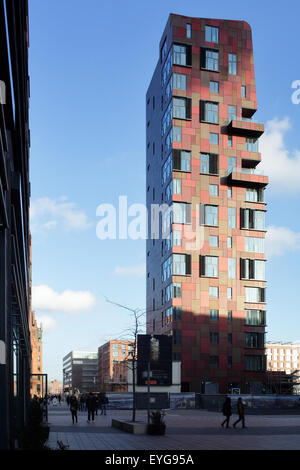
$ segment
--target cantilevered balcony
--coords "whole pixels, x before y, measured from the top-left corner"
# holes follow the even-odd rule
[[[253,168],[241,168],[239,169],[235,169],[229,172],[228,177],[228,183],[230,186],[253,187],[260,187],[262,188],[268,185],[270,179],[260,171]]]
[[[253,138],[257,138],[261,136],[264,132],[264,126],[263,124],[252,121],[251,119],[250,119],[243,118],[235,120],[231,120],[228,125],[228,134],[233,135],[243,136]]]

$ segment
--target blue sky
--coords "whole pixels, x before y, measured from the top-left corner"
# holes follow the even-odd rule
[[[38,317],[44,320],[44,372],[48,372],[50,380],[61,377],[63,356],[73,349],[95,350],[108,339],[119,336],[131,323],[129,313],[105,302],[106,297],[135,308],[143,308],[145,304],[145,280],[143,274],[145,249],[143,240],[99,240],[96,236],[96,209],[101,202],[117,205],[119,195],[127,195],[129,204],[145,202],[145,94],[158,58],[158,43],[170,12],[188,16],[244,20],[249,22],[253,31],[255,68],[259,111],[255,117],[267,124],[265,137],[261,145],[266,173],[271,175],[271,183],[266,195],[268,205],[267,226],[271,225],[267,273],[268,285],[267,340],[300,340],[299,301],[300,224],[298,215],[300,187],[300,144],[299,140],[300,106],[292,103],[292,82],[300,79],[298,22],[300,7],[297,1],[289,1],[287,6],[269,1],[242,2],[234,0],[209,2],[168,0],[103,2],[99,0],[30,0],[30,62],[31,96],[30,100],[32,217],[34,306]]]

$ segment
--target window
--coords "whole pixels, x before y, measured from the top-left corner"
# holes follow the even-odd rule
[[[234,208],[228,208],[228,227],[235,228],[236,228],[236,209]]]
[[[218,173],[218,155],[212,154],[207,154],[201,153],[201,165],[200,172],[203,174],[213,174],[217,175]]]
[[[246,325],[257,326],[264,326],[265,324],[265,311],[261,310],[251,309],[250,310],[246,310]]]
[[[214,298],[218,298],[218,287],[212,286],[210,286],[209,289],[209,297]]]
[[[229,74],[236,75],[237,73],[237,55],[235,54],[228,54],[228,72]]]
[[[162,266],[162,281],[164,282],[172,276],[172,256],[171,256],[165,261],[164,262]]]
[[[210,317],[209,317],[211,321],[218,321],[219,317],[219,310],[211,309],[210,310]]]
[[[173,88],[179,90],[186,91],[186,75],[182,74],[174,73],[173,76]]]
[[[228,364],[227,362],[228,369],[231,369],[232,367],[232,356],[228,356]]]
[[[210,184],[209,189],[210,196],[218,196],[219,194],[219,189],[218,185],[211,185]]]
[[[246,98],[246,86],[243,86],[242,84],[241,91],[241,96],[242,98]]]
[[[263,333],[251,332],[246,332],[245,336],[246,342],[246,347],[249,348],[260,348],[264,346],[264,335]]]
[[[191,170],[191,152],[189,151],[174,149],[173,152],[173,169],[176,170],[188,172],[192,171]]]
[[[163,166],[162,173],[162,185],[163,187],[168,180],[172,173],[172,155],[171,153]]]
[[[263,202],[264,200],[264,192],[262,189],[248,188],[246,190],[246,201],[253,202]]]
[[[232,311],[228,311],[227,314],[228,322],[232,322]]]
[[[218,206],[210,205],[205,205],[201,204],[200,207],[200,221],[201,225],[214,226],[218,226]]]
[[[266,212],[257,210],[251,209],[241,209],[241,228],[244,229],[264,230],[265,228],[265,213]]]
[[[173,275],[190,275],[191,273],[191,255],[181,254],[173,254]]]
[[[216,27],[209,26],[205,26],[205,40],[206,42],[215,43],[219,43],[219,29]]]
[[[234,120],[236,120],[237,116],[236,110],[236,106],[230,105],[228,105],[228,122],[230,122]]]
[[[119,345],[114,343],[113,343],[112,347],[113,357],[115,357],[119,356]]]
[[[265,368],[265,357],[263,356],[253,355],[251,356],[245,356],[246,362],[246,370],[249,371],[263,371]]]
[[[210,144],[213,145],[218,145],[219,143],[219,135],[215,133],[210,133]]]
[[[218,247],[218,236],[210,236],[209,239],[209,243],[210,247]]]
[[[228,344],[232,345],[232,333],[228,333]]]
[[[181,193],[181,179],[179,178],[173,178],[173,194],[178,195],[182,194]]]
[[[227,192],[227,194],[228,198],[232,198],[232,187],[228,187]]]
[[[181,142],[181,127],[177,126],[173,126],[173,142]]]
[[[210,344],[219,344],[219,334],[217,333],[210,333]]]
[[[245,302],[257,303],[264,302],[265,302],[265,288],[255,287],[245,287]]]
[[[186,224],[191,223],[191,203],[186,203],[174,202],[172,206],[173,212],[172,211],[173,217],[173,223]]]
[[[184,119],[186,118],[186,112],[185,99],[173,98],[173,118]]]
[[[219,360],[218,356],[210,356],[209,361],[210,368],[218,368],[219,366]]]
[[[181,298],[181,283],[173,283],[173,297],[176,298]]]
[[[185,46],[175,45],[173,47],[173,63],[177,65],[187,65],[186,56],[186,48]]]
[[[258,139],[252,138],[246,138],[246,145],[245,147],[246,151],[251,152],[258,152]]]
[[[232,147],[233,143],[232,136],[230,135],[228,135],[228,140],[227,141],[229,149],[230,148]]]
[[[231,250],[232,246],[232,237],[227,237],[227,248],[230,248]]]
[[[228,278],[231,279],[236,279],[236,259],[234,258],[228,258]]]
[[[173,330],[173,344],[177,344],[180,345],[181,343],[181,330]]]
[[[229,174],[236,171],[236,157],[228,157],[228,174]]]
[[[173,238],[173,246],[181,246],[182,242],[182,232],[177,230],[175,230],[171,233],[173,234],[172,240]]]
[[[241,279],[265,280],[265,261],[261,260],[245,259],[241,259]]]
[[[206,256],[200,255],[200,276],[213,277],[218,277],[218,257],[214,256]]]
[[[178,306],[177,307],[173,307],[173,320],[176,321],[181,321],[182,313],[182,308]]]
[[[210,92],[213,93],[217,93],[218,95],[219,91],[219,82],[215,81],[210,81]]]
[[[207,102],[202,102],[200,106],[201,114],[202,114],[201,119],[201,121],[207,122],[215,124],[218,124],[219,120],[218,109],[218,105],[217,103]]]
[[[191,24],[187,24],[186,27],[186,36],[187,38],[191,38]]]
[[[230,300],[232,299],[232,289],[233,288],[229,287],[227,289],[227,299]]]

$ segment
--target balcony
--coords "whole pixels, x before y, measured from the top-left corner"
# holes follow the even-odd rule
[[[264,132],[264,125],[256,122],[250,119],[244,118],[232,120],[228,123],[228,134],[232,135],[243,136],[253,138],[257,138],[261,136]]]
[[[254,187],[260,187],[262,188],[268,185],[269,181],[269,178],[263,174],[263,172],[253,168],[242,168],[240,169],[235,169],[229,172],[228,177],[228,185],[232,186],[249,187],[249,188]]]

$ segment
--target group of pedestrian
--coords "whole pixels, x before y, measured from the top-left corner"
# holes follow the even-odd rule
[[[90,423],[95,421],[95,415],[98,416],[98,410],[100,407],[101,415],[106,415],[106,410],[108,402],[108,399],[105,393],[95,394],[91,392],[87,395],[81,395],[78,399],[75,395],[67,396],[66,400],[71,412],[72,420],[73,424],[78,422],[78,418],[77,414],[78,410],[81,411],[88,411],[88,417],[87,422]]]
[[[222,408],[222,412],[225,417],[225,419],[221,424],[222,428],[226,422],[226,428],[230,428],[229,424],[231,415],[232,415],[232,411],[231,398],[227,396],[224,403]],[[242,428],[246,428],[245,423],[245,405],[240,397],[239,399],[238,397],[237,406],[237,412],[239,417],[233,424],[233,428],[235,428],[237,424],[241,421],[242,421]]]

